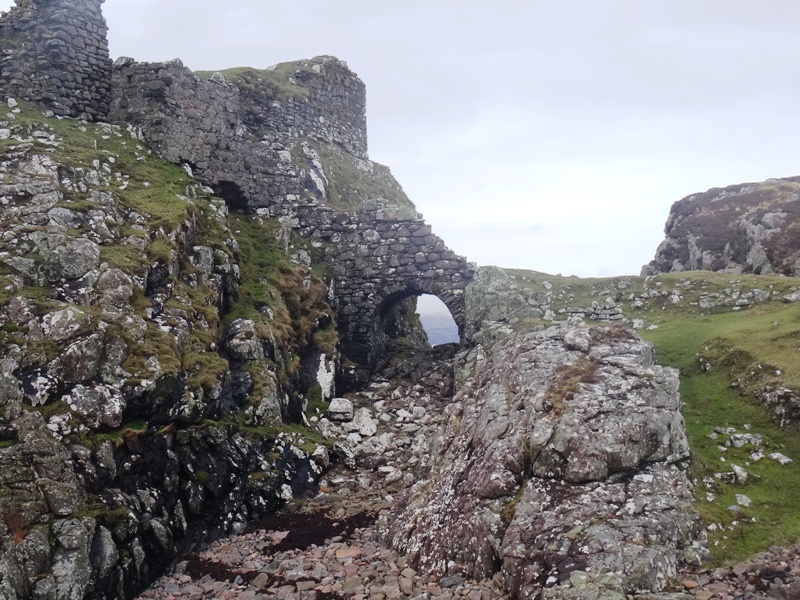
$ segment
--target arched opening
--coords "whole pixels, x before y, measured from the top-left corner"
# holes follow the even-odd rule
[[[212,187],[215,194],[224,199],[228,207],[233,210],[244,211],[248,209],[248,199],[237,183],[229,181],[221,181]]]
[[[447,344],[460,344],[459,328],[448,306],[438,297],[429,293],[412,289],[406,289],[388,296],[377,312],[373,326],[373,356],[378,357],[386,352],[405,349],[426,350],[436,346]]]
[[[348,298],[339,315],[339,327],[342,334],[342,354],[351,363],[342,369],[339,381],[343,389],[368,383],[371,374],[383,371],[385,367],[399,357],[426,360],[426,355],[438,360],[446,360],[453,357],[463,342],[465,312],[463,290],[456,286],[449,286],[432,278],[422,278],[415,280],[394,282],[384,287],[381,292],[368,296],[360,308]],[[424,295],[435,295],[443,302],[455,322],[461,342],[453,343],[440,343],[443,339],[438,336],[433,338],[435,346],[431,347],[425,334],[425,343],[422,347],[406,343],[409,339],[397,339],[409,336],[398,335],[402,330],[398,328],[398,314],[406,325],[415,318],[420,331],[424,331],[421,318],[417,313],[416,302],[418,297]],[[434,309],[423,308],[423,312],[434,325],[441,325],[443,309],[437,305]],[[454,339],[453,326],[443,325],[445,330],[449,329],[450,339]],[[412,304],[404,303],[411,299]]]
[[[436,295],[424,294],[417,297],[416,312],[428,339],[428,343],[432,346],[454,343],[460,343],[459,329],[448,307]]]
[[[372,322],[371,373],[376,373],[388,380],[399,379],[436,387],[445,395],[452,394],[452,362],[460,345],[460,330],[450,310],[442,299],[418,288],[406,288],[388,296],[379,307]]]

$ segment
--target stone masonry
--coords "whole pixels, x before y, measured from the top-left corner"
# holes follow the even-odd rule
[[[0,18],[0,86],[7,97],[40,102],[57,115],[103,121],[108,115],[111,87],[111,64],[107,41],[107,28],[101,9],[102,0],[16,0],[17,5]]]
[[[140,131],[142,137],[167,161],[190,165],[199,179],[212,187],[235,208],[250,210],[269,207],[272,216],[289,214],[293,205],[315,187],[291,155],[290,150],[295,141],[302,138],[337,146],[355,157],[367,158],[364,84],[341,62],[329,56],[298,62],[293,76],[275,77],[289,92],[261,78],[252,85],[237,86],[218,73],[205,80],[175,60],[163,63],[138,63],[128,58],[118,59],[114,66],[114,86],[111,120],[129,123]]]
[[[463,338],[465,327],[464,289],[474,274],[474,267],[450,250],[422,219],[391,219],[379,208],[368,208],[355,214],[341,213],[319,205],[297,206],[295,226],[302,235],[310,238],[313,245],[324,248],[327,262],[332,266],[334,293],[337,301],[339,330],[342,334],[342,352],[354,365],[343,373],[345,383],[364,383],[376,358],[383,352],[385,319],[390,309],[406,298],[423,294],[433,294],[440,298],[449,309]]]

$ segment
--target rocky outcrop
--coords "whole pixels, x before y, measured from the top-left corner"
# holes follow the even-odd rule
[[[16,6],[0,19],[0,86],[7,97],[42,102],[53,114],[101,121],[107,117],[110,103],[111,81],[111,63],[106,36],[107,28],[101,9],[102,0],[16,0]]]
[[[706,192],[689,196],[673,205],[665,227],[666,238],[657,249],[655,259],[642,268],[642,275],[693,270],[720,271],[730,273],[779,274],[800,277],[800,178],[795,177],[712,189]]]
[[[0,127],[6,133],[0,165],[0,364],[0,598],[128,598],[157,575],[181,547],[243,527],[247,520],[307,491],[328,465],[328,451],[296,433],[280,432],[283,423],[301,421],[308,391],[318,384],[320,396],[331,393],[330,366],[312,340],[316,329],[330,324],[325,285],[311,276],[310,265],[294,263],[279,241],[248,225],[284,279],[270,287],[239,255],[252,251],[249,240],[229,229],[227,205],[180,169],[163,163],[120,127],[43,118],[30,109],[17,107]],[[238,297],[251,293],[254,278],[263,293],[256,311]],[[312,329],[296,335],[280,319],[308,327]],[[223,323],[224,316],[235,309],[246,315]],[[291,321],[282,294],[294,302]]]
[[[699,519],[691,512],[693,493],[686,469],[688,453],[675,370],[655,365],[652,346],[619,328],[559,326],[533,331],[496,330],[466,356],[460,369],[460,386],[453,403],[445,409],[446,428],[433,440],[406,503],[395,513],[389,539],[397,549],[410,554],[413,567],[482,579],[501,569],[513,598],[625,598],[626,594],[662,591],[684,561],[698,563],[704,556]]]

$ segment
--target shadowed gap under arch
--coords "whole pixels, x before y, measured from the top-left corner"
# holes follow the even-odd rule
[[[373,356],[377,357],[385,353],[387,346],[395,342],[414,347],[423,348],[445,343],[460,343],[459,328],[450,310],[441,298],[428,292],[412,288],[399,291],[388,295],[376,312],[373,324],[373,338],[376,344]],[[433,317],[428,322],[434,324],[432,328],[436,328],[436,323],[440,324],[433,339],[429,338],[416,304],[420,297],[432,298],[435,300],[422,300],[427,306],[427,313]],[[445,333],[449,333],[449,340],[442,339]]]

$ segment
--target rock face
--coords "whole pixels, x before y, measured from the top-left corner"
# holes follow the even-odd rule
[[[7,96],[25,100],[42,101],[54,114],[100,121],[107,117],[110,103],[111,81],[111,64],[106,36],[107,28],[101,9],[102,0],[17,0],[14,8],[0,20],[0,85]]]
[[[658,248],[654,260],[642,268],[642,275],[691,270],[706,270],[733,273],[778,274],[800,277],[800,177],[780,179],[771,179],[761,183],[735,185],[723,189],[715,188],[704,193],[691,195],[673,205],[665,227],[666,238]]]
[[[282,427],[306,422],[308,404],[333,397],[336,379],[363,380],[388,333],[409,332],[396,305],[423,291],[439,294],[463,322],[463,292],[473,269],[433,234],[387,169],[367,159],[363,83],[341,62],[328,56],[277,68],[275,74],[199,77],[177,62],[141,65],[126,59],[117,62],[112,82],[99,0],[23,0],[4,20],[0,80],[7,112],[0,124],[0,351],[0,598],[125,598],[139,590],[183,548],[243,527],[245,521],[307,491],[329,464],[328,449]],[[363,411],[351,416],[358,435],[372,435],[377,424]],[[118,122],[97,124],[50,118],[55,114]],[[339,334],[353,366],[339,369]]]
[[[223,327],[221,317],[236,305],[240,286],[248,282],[241,272],[238,240],[228,226],[228,207],[181,171],[148,154],[120,127],[50,119],[19,110],[1,124],[9,134],[0,161],[0,226],[0,365],[0,598],[126,598],[150,581],[179,550],[206,538],[239,529],[255,514],[268,511],[311,486],[328,464],[327,449],[303,442],[297,435],[278,431],[286,421],[299,421],[306,392],[320,371],[287,373],[286,354],[321,355],[309,341],[293,345],[264,314],[253,311]],[[310,266],[293,263],[276,241],[261,237],[260,242],[289,279],[285,289],[297,303],[294,318],[316,323],[330,317],[323,283],[310,277]],[[264,313],[288,311],[281,300],[261,303]],[[158,203],[141,204],[139,192],[158,193]],[[74,148],[93,149],[80,158],[69,154]]]
[[[699,564],[705,550],[696,541],[702,527],[690,510],[694,495],[685,469],[688,453],[675,370],[654,365],[653,347],[620,328],[559,326],[541,330],[515,333],[508,330],[482,331],[483,341],[464,358],[456,400],[444,411],[448,426],[432,441],[428,460],[422,464],[407,503],[396,512],[389,539],[397,549],[408,553],[419,568],[482,579],[501,568],[513,597],[582,598],[588,597],[621,598],[633,592],[660,592],[685,559]]]

